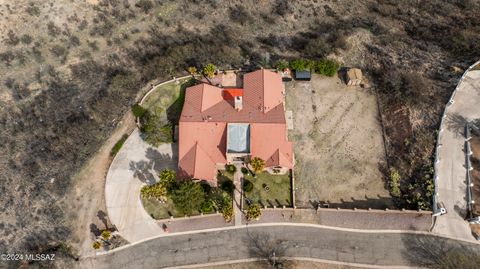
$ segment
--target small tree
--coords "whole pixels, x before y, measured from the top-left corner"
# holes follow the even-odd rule
[[[251,159],[250,163],[252,167],[256,173],[263,171],[263,170],[265,166],[265,161],[262,159],[258,157],[255,157]]]
[[[204,75],[211,79],[212,78],[214,77],[215,73],[215,69],[216,69],[215,65],[214,65],[210,63],[206,65],[203,69],[203,75]]]
[[[197,74],[197,68],[193,66],[191,66],[187,68],[187,70],[190,74],[191,75],[193,76]]]
[[[111,236],[111,232],[108,230],[104,230],[103,232],[102,230],[101,237],[106,241],[108,241],[109,240]]]
[[[181,184],[179,188],[174,190],[172,197],[174,203],[177,210],[184,214],[190,215],[196,211],[200,211],[202,203],[205,201],[205,194],[201,184],[191,181],[186,181]]]
[[[134,116],[139,118],[143,116],[147,110],[140,105],[138,104],[134,104],[133,106],[132,104],[131,110],[132,108],[132,112]]]
[[[231,203],[228,205],[223,207],[222,210],[222,215],[226,221],[226,222],[230,222],[232,220],[233,216],[233,206]]]
[[[252,220],[257,219],[261,216],[261,212],[260,208],[258,204],[253,204],[249,206],[246,213],[246,216],[248,220]]]
[[[102,246],[101,242],[97,241],[95,241],[92,246],[95,250],[101,249],[99,248]]]

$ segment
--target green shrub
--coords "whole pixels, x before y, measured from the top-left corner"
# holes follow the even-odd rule
[[[399,198],[401,196],[400,183],[400,179],[401,181],[400,175],[397,169],[393,168],[391,168],[390,173],[390,183],[389,181],[390,192],[393,197],[395,197]]]
[[[286,68],[289,67],[289,63],[285,60],[279,60],[276,64],[276,69],[280,71],[282,71]]]
[[[131,107],[133,115],[138,118],[142,117],[146,112],[147,110],[140,105],[139,104],[135,104]]]
[[[216,69],[215,65],[214,65],[210,63],[208,64],[204,67],[202,71],[203,75],[207,76],[209,78],[213,78],[215,74],[215,69]]]
[[[111,236],[111,232],[109,230],[105,230],[103,231],[102,231],[101,235],[103,239],[107,241],[109,240]]]
[[[254,186],[253,187],[253,183],[250,181],[245,179],[244,182],[243,186],[243,190],[248,193],[252,191]]]
[[[253,204],[249,206],[246,213],[246,216],[248,220],[252,220],[257,219],[261,216],[261,212],[260,208],[258,204]]]
[[[203,189],[200,183],[192,181],[185,181],[176,189],[172,193],[172,199],[174,203],[177,210],[182,213],[187,215],[191,215],[192,213],[197,212],[201,210],[201,206],[205,200],[205,194]]]
[[[336,74],[339,67],[339,64],[333,60],[323,59],[316,62],[314,68],[315,72],[320,74],[332,77],[333,76]]]
[[[255,157],[251,159],[250,164],[256,173],[263,171],[265,166],[265,161],[262,159],[258,157]]]
[[[303,71],[307,69],[307,65],[306,60],[302,59],[295,59],[289,63],[290,69],[298,71]]]
[[[206,200],[202,203],[201,208],[201,212],[205,214],[213,213],[215,210],[215,206],[213,201],[211,200]]]
[[[159,175],[159,183],[163,185],[166,189],[169,194],[174,188],[176,183],[176,174],[173,170],[167,169],[165,169],[161,171]]]
[[[124,143],[128,137],[127,133],[126,135],[125,133],[116,144],[115,144],[110,153],[110,157],[111,155],[112,157],[116,155],[122,147]]]
[[[233,193],[233,192],[235,188],[235,186],[232,180],[226,180],[221,183],[221,189],[228,193]]]
[[[152,185],[147,185],[142,187],[141,189],[141,193],[142,197],[149,199],[165,200],[167,196],[167,190],[165,185],[159,182]]]
[[[227,222],[230,222],[232,220],[233,216],[233,205],[231,204],[222,208],[222,214],[224,218]]]
[[[236,172],[236,166],[232,164],[228,164],[227,166],[226,164],[226,171],[233,174],[234,173]]]
[[[246,175],[247,173],[248,175],[249,171],[246,167],[242,167],[241,170],[242,174]]]
[[[173,129],[171,123],[164,123],[157,114],[147,111],[141,118],[141,129],[144,140],[148,143],[154,146],[158,146],[162,143],[171,143],[173,140]]]

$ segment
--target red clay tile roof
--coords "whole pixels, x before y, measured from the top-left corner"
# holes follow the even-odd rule
[[[226,164],[226,123],[250,123],[251,128],[250,139],[250,150],[252,156],[264,159],[268,166],[276,166],[293,167],[293,147],[291,142],[287,141],[286,134],[286,126],[284,109],[281,76],[276,73],[266,70],[260,70],[244,75],[244,89],[223,89],[206,84],[200,84],[186,89],[185,102],[180,119],[179,130],[179,164],[180,172],[188,176],[199,179],[214,180],[216,173],[216,164]],[[243,109],[236,111],[230,99],[226,101],[225,94],[235,96],[241,93],[243,97]]]
[[[251,126],[251,155],[254,157],[259,157],[266,161],[266,167],[275,166],[282,166],[290,168],[293,168],[293,142],[287,141],[286,134],[286,124],[253,123]]]

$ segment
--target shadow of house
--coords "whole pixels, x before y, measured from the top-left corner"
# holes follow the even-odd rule
[[[329,201],[325,201],[317,200],[319,201],[311,200],[309,201],[310,205],[314,208],[318,207],[333,208],[352,209],[356,208],[361,209],[366,209],[370,208],[375,209],[379,209],[392,208],[393,200],[391,197],[382,197],[379,195],[376,196],[378,197],[372,198],[365,196],[365,199],[359,200],[360,199],[355,199],[351,196],[351,200],[347,200],[341,199],[341,203],[332,203]]]
[[[199,83],[196,79],[192,78],[187,81],[181,84],[180,87],[180,92],[178,98],[168,107],[166,112],[167,114],[167,119],[173,126],[178,125],[183,106],[184,105],[186,88],[192,86],[193,86]]]

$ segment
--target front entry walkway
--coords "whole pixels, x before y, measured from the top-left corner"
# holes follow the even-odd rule
[[[236,164],[236,171],[234,175],[234,183],[235,187],[234,194],[234,212],[235,226],[239,226],[242,225],[242,218],[243,213],[241,209],[242,203],[242,194],[243,190],[242,181],[242,175],[241,170],[242,166],[240,164]]]

